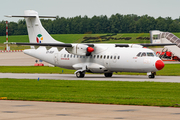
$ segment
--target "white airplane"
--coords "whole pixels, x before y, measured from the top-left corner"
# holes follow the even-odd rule
[[[37,12],[33,10],[26,10],[24,16],[5,16],[8,17],[24,17],[26,21],[29,38],[30,43],[12,43],[18,45],[27,45],[31,46],[31,49],[24,50],[24,53],[31,56],[47,62],[56,66],[63,68],[76,70],[75,74],[79,78],[84,77],[86,72],[97,73],[104,73],[105,77],[111,77],[113,74],[113,72],[130,72],[147,73],[149,78],[155,78],[156,72],[163,69],[164,65],[163,61],[158,57],[156,55],[153,50],[143,47],[146,46],[156,46],[161,44],[78,44],[80,43],[67,44],[54,40],[47,32],[43,27],[41,23],[39,18],[50,18],[50,16],[39,16]]]

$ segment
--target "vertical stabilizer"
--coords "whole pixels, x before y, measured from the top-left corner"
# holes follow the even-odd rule
[[[54,40],[44,28],[41,23],[38,15],[38,12],[37,12],[33,10],[27,10],[23,13],[25,13],[25,17],[24,15],[26,22],[27,27],[29,38],[29,42],[32,43],[61,43],[58,41]],[[45,16],[44,16],[42,17],[47,17]]]

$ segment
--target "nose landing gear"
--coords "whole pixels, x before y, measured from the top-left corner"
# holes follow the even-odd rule
[[[150,72],[152,73],[148,74],[148,76],[150,79],[155,78],[156,72]]]

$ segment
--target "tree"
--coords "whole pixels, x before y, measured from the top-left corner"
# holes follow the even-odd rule
[[[6,34],[6,25],[5,21],[1,21],[3,22],[0,22],[0,36],[5,36]]]
[[[89,17],[85,15],[84,17],[78,16],[70,18],[66,18],[57,16],[57,18],[53,20],[49,19],[41,19],[41,22],[44,27],[47,31],[48,33],[53,34],[82,34],[90,32],[93,33],[147,33],[151,30],[155,30],[174,32],[180,32],[180,18],[174,20],[173,21],[171,17],[167,17],[165,18],[159,17],[156,19],[153,17],[147,15],[139,16],[133,14],[123,15],[122,15],[118,13],[117,14],[113,15],[109,18],[105,15],[98,16],[94,16],[91,18],[87,18]],[[23,19],[24,20],[20,20],[16,23],[17,22],[10,22],[9,25],[9,35],[26,35],[27,33],[27,29],[25,20]],[[5,30],[6,24],[5,26],[5,21],[1,21],[0,24],[0,34],[1,36],[6,34]]]
[[[167,24],[164,18],[160,17],[159,16],[156,20],[156,29],[162,31],[166,31],[167,29]]]

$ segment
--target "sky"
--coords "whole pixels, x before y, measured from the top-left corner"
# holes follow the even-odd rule
[[[155,18],[161,17],[165,18],[166,17],[170,17],[173,19],[179,18],[180,14],[180,0],[0,0],[1,1],[0,14],[0,21],[5,20],[17,22],[20,18],[7,18],[3,16],[6,15],[24,15],[24,11],[27,10],[33,10],[37,11],[40,15],[49,15],[63,17],[68,18],[77,16],[81,15],[82,17],[86,15],[91,18],[95,15],[98,16],[102,15],[106,15],[109,17],[113,14],[119,13],[120,14],[124,15],[131,14],[135,14],[139,16],[146,15],[151,16]]]

